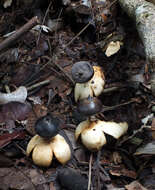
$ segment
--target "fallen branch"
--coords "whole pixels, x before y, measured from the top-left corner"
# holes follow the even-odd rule
[[[119,2],[121,6],[128,15],[135,20],[136,24],[136,27],[140,37],[143,43],[145,48],[146,58],[148,64],[148,68],[150,73],[150,79],[152,91],[153,95],[155,95],[155,5],[151,3],[144,0],[119,0]]]
[[[31,29],[38,24],[39,24],[39,21],[36,15],[35,17],[34,17],[30,20],[23,26],[13,34],[9,37],[0,43],[0,53],[11,45],[22,36]]]

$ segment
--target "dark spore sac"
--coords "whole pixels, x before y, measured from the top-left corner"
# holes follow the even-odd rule
[[[94,74],[94,70],[90,63],[87,61],[78,61],[80,62],[76,62],[72,67],[71,72],[73,80],[78,83],[84,83],[88,81],[92,78]]]
[[[62,168],[62,169],[58,171],[58,181],[60,182],[61,186],[67,189],[68,190],[87,190],[88,181],[81,174],[74,169],[70,168]]]
[[[60,121],[56,118],[55,118],[49,114],[47,114],[47,115],[38,119],[35,125],[35,130],[38,135],[44,138],[51,138],[57,135],[59,131],[59,127]]]

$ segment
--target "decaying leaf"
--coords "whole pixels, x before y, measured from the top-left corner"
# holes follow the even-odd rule
[[[39,118],[45,116],[47,113],[47,108],[44,106],[40,104],[36,104],[32,106],[34,107],[33,108],[29,113],[26,126],[26,130],[32,135],[35,135],[36,134],[34,128],[35,122],[36,124],[37,118]]]
[[[46,184],[46,180],[43,174],[39,173],[40,172],[36,169],[28,169],[25,167],[19,168],[17,169],[13,167],[9,168],[4,167],[6,168],[0,168],[0,176],[1,180],[0,181],[0,185],[1,189],[5,190],[8,189],[15,189],[22,190],[22,189],[26,190],[31,189],[31,190],[40,189],[48,189],[48,185]],[[46,188],[44,187],[40,188],[39,186],[43,185],[43,183],[46,187]]]
[[[3,5],[4,8],[6,8],[10,6],[11,6],[12,2],[12,0],[5,0],[4,4]]]
[[[2,148],[10,143],[12,140],[17,139],[23,139],[25,137],[26,133],[23,131],[14,131],[14,132],[10,134],[11,133],[6,133],[2,135],[0,135],[0,148]]]
[[[125,186],[127,190],[137,190],[135,189],[140,190],[148,190],[137,181],[134,181],[128,185]]]
[[[3,123],[8,121],[9,120],[14,120],[12,121],[19,120],[24,120],[28,117],[28,113],[31,111],[31,107],[30,104],[26,103],[15,102],[11,102],[0,106],[0,122]]]
[[[114,54],[117,53],[120,49],[121,44],[122,46],[122,42],[118,41],[114,42],[115,41],[111,41],[108,45],[105,53],[107,57],[109,57]]]
[[[143,146],[138,148],[134,154],[135,155],[147,154],[151,155],[155,155],[155,141],[151,141],[153,142],[148,143]]]
[[[7,157],[5,156],[1,153],[0,154],[0,167],[9,167],[13,165],[13,161]]]
[[[26,87],[22,86],[19,87],[19,88],[12,92],[8,93],[4,93],[0,92],[0,104],[4,104],[15,101],[18,102],[25,102],[25,101],[27,97],[27,91]]]
[[[111,174],[111,175],[116,176],[124,176],[129,177],[133,179],[136,179],[137,177],[137,173],[135,171],[126,169],[126,168],[119,166],[121,167],[113,168],[109,171]]]

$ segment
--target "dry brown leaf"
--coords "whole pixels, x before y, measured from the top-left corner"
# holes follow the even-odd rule
[[[44,106],[39,104],[35,104],[33,107],[33,109],[29,114],[28,121],[26,127],[27,130],[30,134],[35,135],[34,126],[37,119],[38,118],[45,116],[47,113],[47,108]]]
[[[114,54],[117,53],[120,49],[121,44],[122,46],[122,42],[118,41],[114,42],[115,41],[111,41],[108,45],[105,53],[107,57],[109,57]]]
[[[29,112],[31,111],[31,107],[30,104],[26,103],[15,102],[11,102],[0,106],[0,122],[4,123],[10,120],[16,121],[14,120],[25,120],[28,116]]]
[[[137,181],[134,181],[128,185],[125,186],[127,190],[148,190]]]
[[[140,155],[144,154],[151,155],[155,155],[155,140],[151,142],[139,147],[134,154],[135,155]]]
[[[3,6],[4,8],[8,8],[7,7],[11,6],[12,2],[12,0],[5,0]]]
[[[111,175],[118,176],[124,176],[129,177],[135,179],[137,178],[137,175],[135,171],[129,170],[125,168],[124,169],[121,165],[120,167],[116,168],[110,170]]]

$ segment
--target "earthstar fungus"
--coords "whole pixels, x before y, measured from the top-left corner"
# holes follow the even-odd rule
[[[81,136],[81,140],[85,147],[90,150],[93,151],[97,151],[101,149],[103,145],[104,145],[107,143],[106,138],[104,133],[105,133],[115,138],[115,139],[119,139],[122,135],[126,133],[128,128],[128,124],[125,122],[118,123],[114,122],[108,122],[99,120],[95,121],[92,122],[92,121],[87,120],[82,122],[77,126],[75,133],[75,137],[77,141],[80,135]]]
[[[29,142],[27,147],[27,151],[26,152],[28,157],[32,152],[32,159],[35,164],[39,166],[46,167],[50,166],[52,162],[53,157],[53,153],[56,158],[61,164],[65,164],[71,157],[71,152],[70,147],[64,138],[64,137],[59,134],[58,133],[58,122],[56,118],[54,118],[48,114],[45,116],[39,119],[36,123],[35,129],[38,134],[33,137]]]
[[[78,101],[89,97],[89,96],[93,97],[94,96],[98,96],[103,92],[105,83],[105,79],[104,74],[101,68],[102,67],[97,66],[93,66],[94,72],[94,74],[90,80],[86,82],[82,83],[76,83],[75,86],[74,93],[75,101],[78,102]]]

